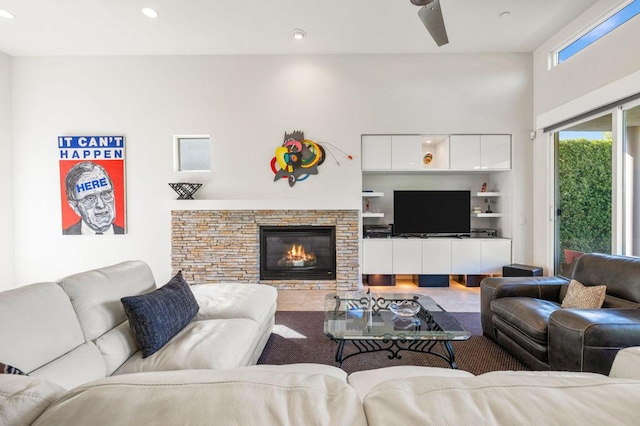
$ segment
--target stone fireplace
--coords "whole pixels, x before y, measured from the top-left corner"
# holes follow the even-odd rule
[[[359,243],[358,239],[359,211],[355,210],[214,210],[188,207],[199,205],[197,200],[183,202],[184,208],[171,210],[171,258],[173,272],[182,271],[185,279],[192,283],[246,282],[253,283],[262,283],[285,289],[357,290],[358,286],[359,268]],[[289,227],[294,229],[302,226],[313,228],[333,228],[335,243],[335,273],[328,278],[310,275],[293,277],[261,276],[260,228]]]

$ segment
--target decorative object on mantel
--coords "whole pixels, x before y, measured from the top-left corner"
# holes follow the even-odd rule
[[[326,158],[326,151],[320,144],[309,139],[305,139],[302,131],[297,130],[290,133],[285,133],[283,145],[275,149],[275,155],[271,161],[271,168],[275,175],[274,181],[283,178],[288,178],[289,186],[293,187],[296,182],[306,180],[312,174],[318,174],[318,166],[322,164]],[[322,142],[324,144],[329,145],[341,152],[349,159],[353,159],[353,157],[331,144]],[[340,164],[336,157],[329,150],[329,152],[339,166]],[[281,168],[277,171],[276,165]]]
[[[178,200],[189,200],[187,199],[193,200],[193,194],[203,185],[200,183],[178,182],[180,183],[169,183],[169,186],[179,195]]]

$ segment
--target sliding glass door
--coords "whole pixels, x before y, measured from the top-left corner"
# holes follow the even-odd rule
[[[612,127],[612,114],[607,114],[574,125],[554,133],[555,149],[555,205],[556,209],[555,222],[555,269],[557,273],[568,272],[574,259],[586,252],[612,253],[612,156],[613,150]]]
[[[640,257],[640,102],[636,102],[621,105],[599,115],[571,124],[553,133],[554,148],[555,218],[554,256],[556,273],[569,273],[574,259],[587,252],[609,253]]]

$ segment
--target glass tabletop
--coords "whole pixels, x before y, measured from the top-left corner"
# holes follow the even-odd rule
[[[391,293],[338,292],[326,294],[324,310],[324,333],[332,339],[341,340],[394,340],[398,339],[407,340],[466,340],[471,337],[471,333],[432,299],[424,295],[415,295],[404,293]],[[417,302],[420,311],[413,315],[398,315],[391,311],[390,306],[407,300]]]

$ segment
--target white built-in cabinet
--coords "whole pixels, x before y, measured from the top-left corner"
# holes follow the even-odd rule
[[[452,170],[488,170],[511,169],[511,139],[510,135],[450,135],[450,161]]]
[[[482,274],[502,274],[502,267],[511,263],[511,240],[495,239],[481,240],[481,256]]]
[[[472,228],[487,228],[498,229],[498,238],[431,238],[427,239],[411,238],[363,239],[362,274],[500,274],[503,266],[511,263],[511,222],[510,213],[511,191],[510,173],[511,165],[511,134],[451,134],[447,135],[363,135],[361,150],[363,178],[363,223],[391,223],[393,218],[392,209],[393,189],[462,189],[471,191],[471,207],[481,207],[481,213],[470,213],[472,220]],[[488,184],[487,192],[479,192],[484,181]],[[487,205],[491,205],[491,213],[486,213]]]
[[[363,239],[363,274],[409,274],[414,275],[427,274],[446,275],[453,274],[468,275],[488,275],[501,273],[502,267],[511,263],[511,239],[467,239],[445,238],[421,239],[390,238],[388,239]]]
[[[422,241],[422,249],[421,253],[422,259],[422,264],[421,271],[429,271],[423,273],[427,274],[446,275],[451,274],[452,266],[452,239],[426,239]]]
[[[392,262],[392,269],[394,274],[416,274],[415,270],[422,268],[422,239],[393,239]]]
[[[363,252],[362,274],[393,274],[393,267],[392,263],[393,257],[393,243],[391,239],[365,239],[362,246]]]
[[[370,135],[363,137],[362,150],[362,170],[391,170],[391,156],[392,152],[391,141],[391,137],[387,135]]]
[[[507,134],[487,135],[452,135],[362,135],[362,171],[440,170],[475,171],[486,170],[507,170],[511,168],[511,136]],[[427,152],[432,154],[430,163],[425,163],[424,159]]]
[[[420,170],[423,164],[422,145],[422,141],[420,135],[399,135],[395,136],[391,136],[391,170]]]
[[[449,135],[362,135],[362,171],[405,171],[450,170]],[[424,160],[428,154],[429,160]]]
[[[451,261],[452,265],[452,273],[459,274],[480,274],[482,270],[481,259],[482,261],[482,242],[478,239],[468,239],[464,240],[452,241],[452,257]]]

